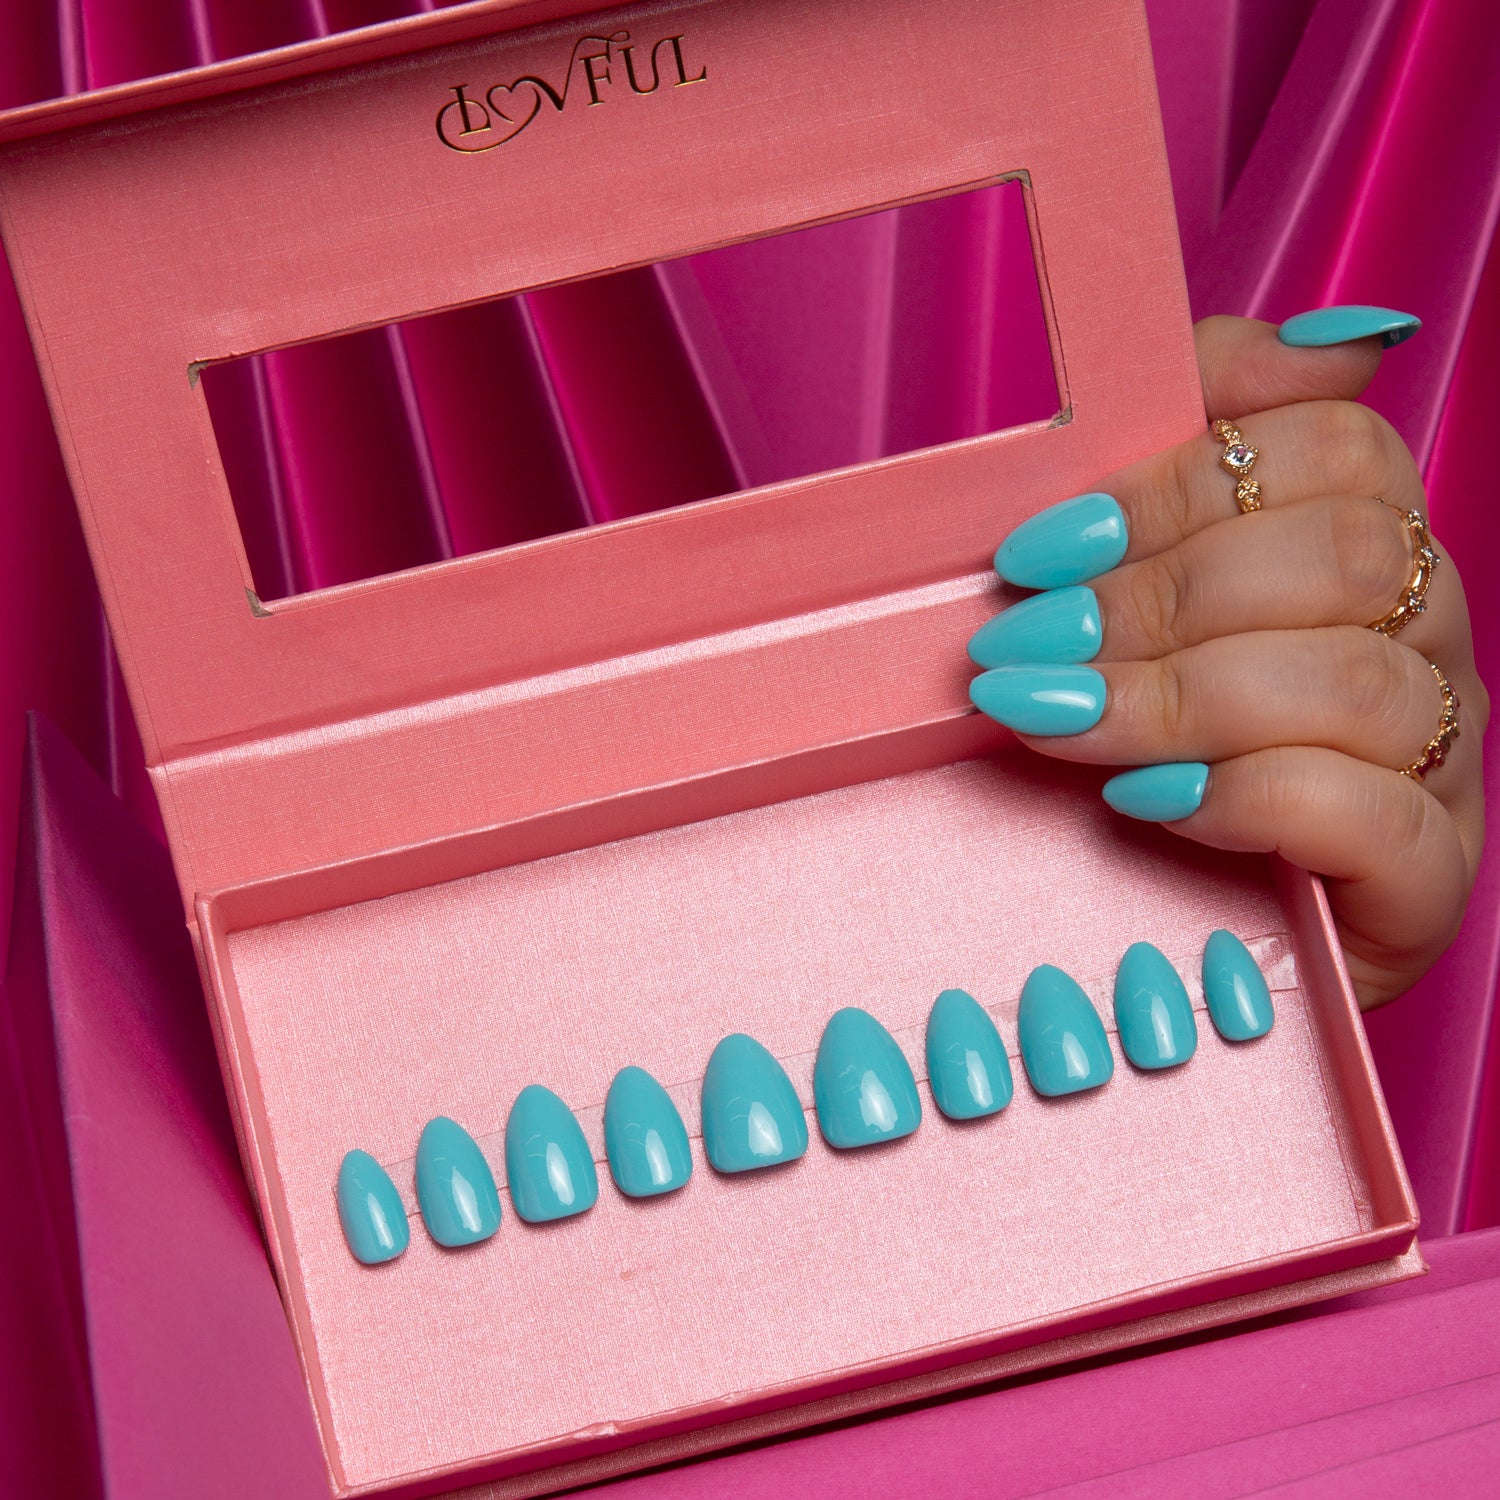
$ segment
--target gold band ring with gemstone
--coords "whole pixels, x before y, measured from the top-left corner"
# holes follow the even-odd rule
[[[1226,445],[1219,462],[1221,467],[1235,479],[1235,498],[1241,512],[1248,513],[1261,509],[1261,485],[1250,474],[1259,455],[1258,450],[1247,443],[1237,424],[1221,419],[1214,422],[1211,429],[1213,436]]]
[[[1393,637],[1413,619],[1426,611],[1425,597],[1440,559],[1432,545],[1432,540],[1425,518],[1420,511],[1388,507],[1396,511],[1410,535],[1412,546],[1412,573],[1398,602],[1393,609],[1380,619],[1371,623],[1370,628],[1388,637]],[[1376,496],[1382,505],[1387,503]]]
[[[1431,771],[1443,764],[1460,732],[1459,718],[1460,700],[1445,674],[1435,663],[1428,663],[1436,678],[1442,693],[1443,704],[1437,732],[1424,748],[1420,756],[1408,766],[1400,769],[1399,774],[1420,783]]]

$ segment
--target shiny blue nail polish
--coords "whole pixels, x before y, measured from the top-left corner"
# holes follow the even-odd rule
[[[375,1159],[365,1151],[356,1149],[347,1153],[340,1166],[337,1182],[337,1202],[340,1221],[347,1244],[354,1257],[365,1265],[376,1265],[396,1259],[407,1248],[410,1235],[406,1212],[391,1178]]]
[[[704,1075],[701,1099],[702,1128],[706,1153],[716,1171],[731,1173],[756,1169],[798,1159],[808,1150],[807,1124],[800,1101],[784,1069],[761,1043],[741,1033],[724,1037],[714,1049]]]
[[[1137,942],[1127,950],[1117,972],[1114,990],[1114,1012],[1121,1045],[1129,1061],[1139,1068],[1150,1070],[1173,1068],[1189,1061],[1197,1047],[1197,1028],[1189,997],[1179,974],[1158,948],[1147,942]]]
[[[691,1175],[692,1163],[687,1132],[676,1106],[660,1083],[641,1067],[626,1066],[616,1075],[607,1093],[604,1112],[604,1130],[606,1153],[611,1173],[619,1190],[629,1197],[642,1198],[668,1193],[685,1186]]]
[[[1000,666],[982,673],[970,682],[970,699],[979,710],[1014,731],[1037,736],[1066,736],[1086,731],[1098,723],[1106,705],[1106,683],[1101,673],[1090,667],[1078,665],[1025,665]]]
[[[1013,1095],[1013,1080],[1010,1062],[997,1029],[987,1011],[966,991],[953,989],[941,992],[930,1011],[926,1032],[926,1057],[929,1082],[937,1107],[949,1119],[966,1120],[992,1115],[1007,1107]]]
[[[995,571],[1007,582],[1026,588],[1045,589],[1081,584],[1115,567],[1123,559],[1129,542],[1125,517],[1113,496],[1091,492],[1055,504],[1024,521],[1003,541],[994,558]]]
[[[1243,942],[1230,932],[1220,929],[1211,934],[1205,947],[1202,972],[1204,994],[1211,1019],[1221,1036],[1228,1041],[1245,1041],[1265,1035],[1273,1026],[1274,1010],[1268,986],[1257,964]]]
[[[970,639],[967,652],[974,664],[985,669],[1017,663],[1084,663],[1092,660],[1102,647],[1102,626],[1096,594],[1085,585],[1047,590],[1010,607],[986,623]]]
[[[497,1189],[489,1165],[473,1138],[453,1120],[440,1115],[429,1121],[421,1133],[416,1158],[416,1188],[420,1209],[430,1235],[440,1244],[452,1248],[484,1241],[495,1233],[502,1217]]]
[[[1325,347],[1377,335],[1381,337],[1384,347],[1389,348],[1413,336],[1421,328],[1421,321],[1415,316],[1390,309],[1365,305],[1344,305],[1317,309],[1297,315],[1283,322],[1278,329],[1278,338],[1285,345],[1296,347]]]
[[[814,1073],[815,1106],[822,1134],[830,1145],[842,1149],[862,1147],[911,1135],[920,1125],[922,1110],[913,1072],[898,1043],[872,1014],[856,1006],[839,1009],[827,1023],[818,1050]]]
[[[505,1131],[505,1158],[508,1189],[518,1216],[529,1223],[549,1222],[579,1214],[594,1206],[598,1195],[597,1175],[591,1150],[574,1114],[554,1092],[534,1084],[522,1088],[511,1108]]]
[[[1104,1027],[1088,996],[1072,977],[1052,965],[1042,965],[1033,970],[1022,990],[1018,1020],[1019,1043],[1026,1071],[1036,1091],[1051,1098],[1100,1087],[1112,1077],[1114,1064]]]
[[[1107,804],[1116,811],[1136,819],[1158,822],[1172,822],[1189,816],[1200,807],[1207,787],[1208,766],[1200,761],[1146,766],[1117,775],[1104,784],[1102,795]]]

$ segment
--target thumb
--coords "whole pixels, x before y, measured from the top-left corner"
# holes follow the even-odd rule
[[[1383,346],[1379,332],[1322,347],[1293,347],[1279,341],[1275,324],[1254,320],[1215,315],[1196,324],[1195,336],[1204,397],[1210,422],[1220,418],[1232,419],[1303,401],[1358,398],[1378,371]]]

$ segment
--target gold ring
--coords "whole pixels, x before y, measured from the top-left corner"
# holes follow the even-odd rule
[[[1214,422],[1211,429],[1213,436],[1226,446],[1219,460],[1220,466],[1236,480],[1235,498],[1241,512],[1247,514],[1262,508],[1260,482],[1250,476],[1260,451],[1247,444],[1237,424],[1221,419]]]
[[[1434,769],[1443,764],[1460,733],[1459,718],[1460,700],[1446,676],[1436,664],[1428,662],[1442,692],[1443,704],[1437,733],[1427,744],[1419,757],[1410,765],[1401,769],[1398,773],[1420,783]]]
[[[1432,540],[1425,518],[1419,510],[1404,510],[1390,506],[1401,518],[1410,536],[1412,545],[1412,574],[1396,606],[1382,618],[1372,623],[1369,628],[1388,637],[1393,637],[1414,618],[1426,611],[1425,597],[1440,559],[1433,547]],[[1388,503],[1376,497],[1382,505]]]

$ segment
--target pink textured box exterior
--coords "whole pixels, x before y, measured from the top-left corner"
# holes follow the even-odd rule
[[[1142,15],[1134,0],[976,7],[964,0],[700,0],[573,18],[571,5],[472,5],[277,56],[0,116],[0,218],[145,744],[205,974],[240,1138],[338,1493],[431,1492],[474,1478],[512,1496],[1416,1272],[1415,1216],[1320,886],[1300,872],[1195,850],[1109,817],[1089,772],[1039,764],[968,709],[961,642],[1002,600],[986,561],[997,537],[1026,514],[1204,426]],[[1062,405],[1060,420],[267,605],[255,597],[197,373],[202,364],[1017,176],[1025,182]],[[1206,1043],[1189,1068],[1054,1103],[1020,1092],[1003,1116],[968,1130],[933,1119],[905,1143],[734,1179],[700,1169],[684,1193],[642,1204],[606,1191],[584,1220],[503,1230],[465,1254],[443,1253],[420,1232],[392,1266],[361,1268],[342,1245],[331,1188],[339,1157],[358,1144],[387,1164],[412,1207],[410,1162],[422,1122],[440,1112],[465,1121],[493,1158],[514,1092],[540,1078],[575,1105],[600,1158],[599,1108],[614,1070],[635,1061],[669,1084],[696,1131],[696,1081],[718,1036],[748,1029],[785,1060],[805,1100],[821,1022],[842,1003],[881,1014],[922,1073],[920,1027],[934,993],[957,982],[982,997],[1013,1042],[1016,992],[1035,962],[1062,963],[1102,1000],[1122,948],[1151,939],[1187,970],[1219,925],[1251,939],[1277,995],[1277,1028],[1253,1048]],[[532,74],[574,91],[488,151],[453,150],[459,96]],[[586,53],[621,33],[684,60],[676,86],[584,104]]]

